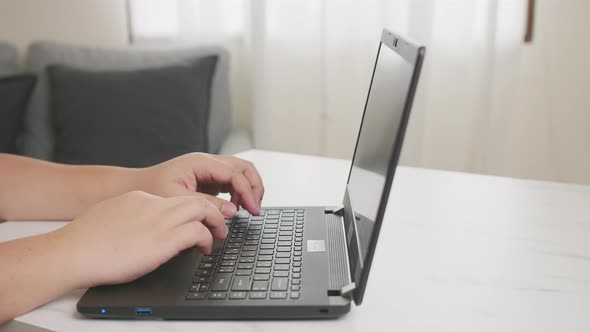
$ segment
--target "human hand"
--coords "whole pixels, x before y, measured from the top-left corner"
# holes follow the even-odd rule
[[[75,284],[80,288],[106,284],[116,284],[132,281],[152,271],[178,254],[182,250],[195,246],[206,254],[210,253],[214,237],[222,240],[228,235],[223,216],[215,205],[202,197],[184,196],[169,198],[163,198],[139,191],[134,191],[96,204],[85,213],[64,227],[54,232],[64,253],[70,259],[73,266],[66,273],[75,280]]]
[[[162,197],[185,196],[189,195],[203,197],[215,204],[226,218],[232,218],[237,208],[241,206],[253,214],[258,215],[260,210],[260,206],[264,193],[264,188],[261,177],[255,167],[251,162],[232,156],[225,156],[200,153],[190,153],[148,168],[141,169],[137,174],[136,188]],[[232,204],[216,196],[220,193],[230,193]]]

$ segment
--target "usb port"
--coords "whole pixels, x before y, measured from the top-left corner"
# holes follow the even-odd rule
[[[136,308],[136,314],[139,315],[151,315],[152,311],[152,309],[151,308],[147,308],[143,307],[144,308]]]

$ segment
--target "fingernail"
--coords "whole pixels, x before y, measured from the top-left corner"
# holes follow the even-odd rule
[[[223,203],[220,210],[222,214],[226,217],[230,218],[232,217],[236,214],[237,210],[237,209],[234,204],[230,203]]]

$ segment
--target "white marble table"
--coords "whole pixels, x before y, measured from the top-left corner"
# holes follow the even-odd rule
[[[342,319],[327,321],[207,321],[109,321],[85,319],[76,314],[75,303],[84,291],[73,292],[18,318],[18,320],[60,331],[242,331],[365,331],[369,329],[380,331],[590,331],[590,187],[569,185],[400,167],[394,185],[364,303]],[[341,199],[349,165],[347,161],[260,151],[251,151],[240,155],[255,162],[263,175],[266,185],[265,205],[338,205]],[[0,225],[0,241],[46,232],[64,225],[58,222],[7,222]]]

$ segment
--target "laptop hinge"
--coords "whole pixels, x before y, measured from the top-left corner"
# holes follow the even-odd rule
[[[353,297],[352,296],[353,291],[356,289],[356,284],[353,282],[341,288],[340,293],[339,295],[343,297],[349,298]]]

